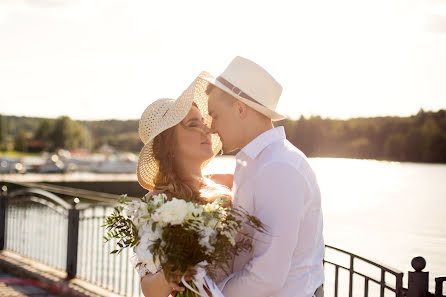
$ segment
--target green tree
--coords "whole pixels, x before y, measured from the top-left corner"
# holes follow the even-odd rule
[[[15,135],[14,140],[14,148],[16,151],[25,152],[26,148],[26,134],[24,130],[20,129],[18,133]]]
[[[4,118],[2,114],[0,114],[0,151],[4,151],[5,147],[5,140],[6,136],[4,132],[5,125],[3,124]]]
[[[384,154],[387,160],[388,159],[402,161],[406,161],[406,139],[405,135],[401,134],[393,134],[395,135],[390,135],[386,140],[384,147]]]
[[[44,141],[45,143],[45,148],[43,149],[47,150],[53,147],[54,145],[52,137],[54,129],[54,120],[44,119],[42,119],[39,124],[37,130],[34,135],[34,139]]]
[[[70,149],[83,148],[90,149],[92,141],[90,132],[84,128],[82,124],[78,122],[73,120],[66,116],[62,116],[57,119],[54,124],[54,128],[51,135],[53,142],[53,149],[60,149],[58,148]]]

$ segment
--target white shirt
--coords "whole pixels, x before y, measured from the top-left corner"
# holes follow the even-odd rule
[[[323,259],[324,252],[323,225],[320,190],[315,175],[308,162],[306,156],[286,139],[283,127],[277,127],[261,134],[242,149],[236,156],[237,165],[234,175],[233,193],[234,197],[233,207],[242,207],[262,221],[266,226],[269,234],[262,234],[246,226],[245,230],[255,238],[251,252],[241,254],[234,259],[233,272],[220,286],[225,297],[311,297],[316,289],[324,282]]]

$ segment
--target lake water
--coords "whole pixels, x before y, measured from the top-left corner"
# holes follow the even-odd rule
[[[430,271],[430,291],[434,292],[434,277],[446,276],[446,164],[405,163],[368,160],[325,158],[309,158],[310,163],[316,173],[321,190],[324,219],[324,237],[326,243],[395,268],[404,272],[404,283],[407,288],[407,271],[412,270],[410,263],[414,256],[423,256],[427,262],[426,271]],[[105,251],[101,240],[102,234],[99,219],[93,224],[92,220],[80,224],[80,236],[79,273],[87,279],[97,279],[104,275],[111,284],[120,283],[128,283],[136,293],[139,289],[138,280],[131,271],[127,260],[128,254],[124,253],[119,257],[106,256],[111,251],[107,246]],[[136,180],[136,175],[109,175],[89,173],[74,173],[65,175],[53,175],[44,177],[59,180]],[[205,172],[233,173],[235,166],[235,159],[229,155],[213,159],[206,168]],[[42,175],[23,175],[17,176],[1,177],[6,180],[38,181],[42,179]],[[126,266],[121,268],[123,273],[114,277],[110,272],[116,266],[109,263],[118,261]],[[89,255],[102,255],[98,260],[87,257]],[[333,280],[334,275],[325,275],[328,281]],[[60,258],[61,263],[65,263],[63,254]],[[104,214],[99,213],[94,215],[98,218]],[[331,290],[325,296],[333,296]],[[82,235],[89,234],[87,239]]]
[[[324,217],[324,236],[326,243],[388,265],[404,272],[407,287],[407,271],[413,271],[410,262],[414,256],[423,256],[427,263],[425,270],[430,272],[430,290],[434,292],[434,277],[446,276],[446,164],[410,163],[333,158],[310,158],[309,161],[317,176],[322,195],[322,205]],[[234,157],[224,157],[213,159],[205,171],[233,172],[235,165]]]

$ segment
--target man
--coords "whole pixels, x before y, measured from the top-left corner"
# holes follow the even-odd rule
[[[266,226],[269,234],[262,234],[246,227],[246,231],[254,237],[252,252],[237,255],[233,263],[233,272],[220,286],[225,297],[261,297],[265,296],[284,297],[322,297],[324,276],[323,265],[324,244],[322,232],[323,227],[320,192],[315,175],[308,162],[306,156],[286,139],[283,127],[274,128],[272,122],[285,118],[275,111],[282,89],[279,83],[261,67],[248,59],[236,57],[222,74],[214,80],[210,81],[207,91],[209,97],[208,108],[212,121],[211,133],[218,133],[223,143],[223,152],[230,152],[241,149],[236,156],[236,165],[233,184],[233,207],[243,207],[251,214],[258,217]]]

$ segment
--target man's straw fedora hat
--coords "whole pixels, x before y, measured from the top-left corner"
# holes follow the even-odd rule
[[[137,168],[137,175],[140,185],[148,190],[152,190],[155,186],[154,181],[159,169],[158,161],[155,158],[153,152],[153,139],[162,132],[178,124],[186,117],[192,106],[192,102],[195,102],[208,127],[210,127],[211,121],[208,111],[206,89],[212,76],[206,72],[202,72],[184,92],[176,100],[166,98],[158,99],[147,107],[143,113],[139,122],[139,134],[140,138],[144,144],[139,156]],[[215,156],[220,150],[222,144],[217,134],[212,134],[212,147]],[[209,159],[201,166],[203,167],[212,159]]]
[[[215,78],[206,78],[210,83],[218,87],[257,111],[265,115],[273,120],[280,120],[286,117],[276,112],[276,108],[282,91],[282,86],[265,70],[260,66],[244,57],[236,56],[222,74]]]

